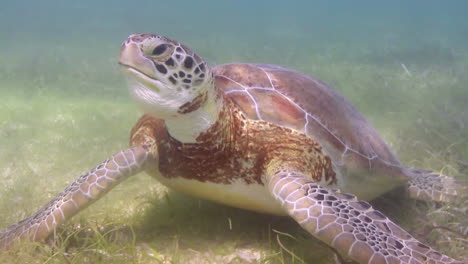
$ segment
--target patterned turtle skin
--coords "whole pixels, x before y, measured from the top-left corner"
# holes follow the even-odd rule
[[[228,64],[211,68],[187,46],[163,36],[148,34],[136,34],[130,36],[122,45],[119,62],[129,81],[130,94],[145,113],[131,131],[130,148],[119,152],[74,182],[55,198],[33,215],[0,232],[0,248],[7,249],[24,240],[43,241],[59,225],[99,198],[123,180],[144,171],[172,189],[198,197],[245,209],[274,214],[291,216],[309,233],[358,263],[461,263],[420,242],[362,199],[371,199],[401,185],[405,185],[411,198],[448,202],[463,193],[467,188],[452,178],[422,170],[403,166],[375,130],[355,107],[333,89],[311,76],[278,66],[261,64]]]

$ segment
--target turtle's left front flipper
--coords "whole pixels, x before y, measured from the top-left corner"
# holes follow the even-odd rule
[[[117,153],[86,174],[80,177],[47,204],[31,216],[9,227],[4,230],[0,231],[0,250],[10,248],[14,243],[25,240],[36,241],[42,241],[62,223],[101,197],[122,181],[144,169],[148,161],[155,158],[151,151],[145,146],[136,146]]]
[[[410,197],[414,199],[430,201],[430,200],[440,202],[451,202],[458,199],[462,200],[466,198],[467,194],[467,182],[463,182],[451,177],[425,170],[414,168],[405,168],[406,175],[411,179],[407,185],[407,190]]]
[[[308,232],[332,247],[342,254],[360,263],[370,263],[374,264],[387,263],[438,263],[442,264],[449,263],[461,263],[434,250],[418,241],[413,237],[378,211],[374,210],[367,202],[357,200],[355,196],[328,189],[310,181],[300,173],[290,172],[286,170],[281,170],[267,177],[268,187],[271,193],[287,212],[293,218]]]

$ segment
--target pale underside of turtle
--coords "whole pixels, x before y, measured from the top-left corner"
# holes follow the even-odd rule
[[[367,203],[358,199],[371,199],[401,185],[406,185],[410,198],[449,202],[466,188],[452,178],[422,170],[404,167],[375,130],[355,107],[333,89],[313,77],[275,65],[255,64],[230,64],[209,68],[204,61],[189,48],[177,42],[158,35],[143,34],[130,36],[122,46],[119,62],[128,77],[131,94],[145,113],[131,131],[131,148],[121,151],[78,179],[34,215],[0,232],[0,248],[7,248],[22,240],[42,241],[59,225],[99,198],[123,180],[144,170],[172,189],[198,197],[249,210],[291,216],[309,233],[359,263],[460,263],[421,243]]]

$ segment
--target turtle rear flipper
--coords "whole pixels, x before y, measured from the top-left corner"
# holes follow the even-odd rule
[[[410,197],[414,199],[441,202],[450,202],[459,199],[463,199],[466,197],[466,193],[468,189],[466,184],[454,178],[430,171],[414,168],[408,168],[405,171],[407,176],[411,179],[407,185],[407,190]]]
[[[272,194],[288,213],[292,217],[308,232],[332,247],[342,254],[360,263],[442,263],[461,263],[432,249],[417,240],[366,202],[360,201],[353,195],[343,193],[323,187],[316,183],[310,181],[300,173],[281,171],[276,173],[268,179],[268,187]]]
[[[118,184],[129,177],[138,173],[144,168],[147,162],[152,156],[146,147],[138,146],[119,152],[108,159],[86,174],[78,178],[70,185],[47,204],[31,216],[1,231],[0,232],[0,250],[9,248],[18,242],[26,240],[35,241],[42,241],[61,224],[100,198]]]

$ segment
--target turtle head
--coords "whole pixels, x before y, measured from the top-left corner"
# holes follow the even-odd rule
[[[207,94],[213,85],[212,73],[205,62],[189,48],[178,42],[162,36],[150,34],[133,34],[122,44],[119,61],[123,71],[127,77],[131,94],[145,113],[164,119],[172,119],[193,112],[203,105],[207,99]]]

